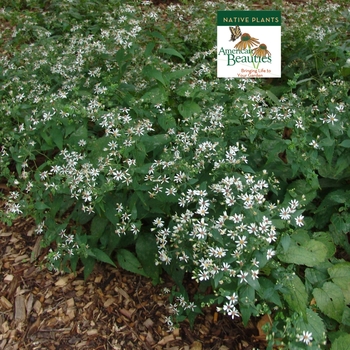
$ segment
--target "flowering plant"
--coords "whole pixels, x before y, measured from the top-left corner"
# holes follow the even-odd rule
[[[36,233],[43,235],[43,246],[48,248],[47,262],[52,270],[74,271],[82,263],[87,277],[97,261],[112,264],[160,281],[161,267],[174,278],[172,316],[167,319],[170,325],[187,317],[192,322],[203,306],[215,305],[219,311],[233,318],[240,317],[246,323],[252,317],[268,314],[273,323],[265,326],[270,347],[284,343],[291,349],[323,347],[328,336],[335,350],[349,341],[349,263],[335,252],[349,253],[350,191],[348,184],[349,168],[348,72],[345,53],[339,47],[337,40],[346,42],[345,22],[330,27],[328,32],[317,26],[313,32],[293,20],[300,15],[291,9],[286,15],[283,79],[274,84],[264,81],[216,79],[214,36],[215,13],[225,4],[209,2],[185,6],[152,7],[150,1],[143,1],[140,7],[114,0],[106,3],[78,1],[50,1],[50,12],[32,0],[26,5],[33,10],[18,17],[16,8],[6,7],[1,12],[2,19],[16,25],[6,38],[5,53],[1,58],[1,99],[2,119],[0,161],[5,204],[0,213],[1,220],[9,225],[18,216],[32,216],[36,221]],[[200,285],[196,295],[188,295],[182,278],[186,272]],[[340,8],[332,4],[325,6],[321,21],[327,21],[331,9],[338,19]],[[325,55],[322,41],[326,36],[330,44]],[[195,25],[184,25],[191,16]],[[310,33],[305,39],[300,28]]]

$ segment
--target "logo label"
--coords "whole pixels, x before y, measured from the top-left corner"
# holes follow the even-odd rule
[[[217,16],[217,76],[225,78],[281,78],[281,11],[218,11]]]

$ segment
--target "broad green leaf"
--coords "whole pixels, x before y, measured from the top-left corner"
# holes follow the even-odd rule
[[[73,145],[77,145],[80,140],[87,140],[88,138],[88,133],[87,129],[85,125],[82,125],[74,132],[70,135],[69,139],[69,143]]]
[[[335,284],[331,282],[326,282],[322,288],[314,288],[313,294],[316,300],[317,305],[322,312],[327,316],[335,320],[340,323],[342,319],[342,316],[345,305],[344,296],[342,290]]]
[[[88,237],[90,238],[90,245],[94,245],[92,244],[92,240],[96,244],[98,240],[102,235],[103,234],[107,224],[108,224],[109,220],[107,218],[98,216],[99,215],[95,215],[91,222],[90,233],[92,234]]]
[[[119,249],[117,252],[117,259],[120,266],[124,269],[130,272],[142,275],[143,276],[148,277],[143,268],[139,260],[137,259],[135,255],[130,252],[129,250],[123,249]]]
[[[275,104],[275,105],[279,106],[281,103],[280,101],[277,97],[272,91],[268,90],[267,89],[266,94]]]
[[[175,79],[179,79],[187,75],[188,75],[192,74],[193,70],[194,69],[181,69],[183,70],[178,70],[166,73],[166,77],[170,80]]]
[[[282,307],[282,305],[279,294],[278,293],[273,282],[268,279],[264,277],[262,277],[258,279],[261,287],[258,291],[259,294],[262,299],[273,303],[278,306]]]
[[[306,320],[302,317],[299,318],[295,323],[295,325],[297,329],[306,330],[312,333],[313,339],[316,344],[324,343],[325,339],[325,335],[326,331],[325,326],[320,316],[315,312],[309,308],[306,311]]]
[[[344,310],[342,318],[342,322],[341,322],[343,325],[350,326],[350,309],[348,306],[344,308]]]
[[[116,54],[116,61],[120,64],[125,61],[125,50],[123,48],[119,48],[119,49]]]
[[[148,276],[152,278],[153,282],[156,283],[159,281],[159,272],[160,274],[159,268],[155,265],[155,261],[157,254],[158,250],[157,246],[156,239],[153,233],[147,234],[141,234],[137,237],[136,246],[136,252],[137,256],[140,261],[145,272]]]
[[[160,40],[165,42],[167,41],[163,35],[159,32],[155,31],[151,32],[150,34],[152,37],[160,39]]]
[[[164,131],[168,131],[170,129],[176,128],[176,122],[174,118],[170,115],[166,115],[162,114],[157,117],[159,125],[163,128]]]
[[[315,287],[322,287],[323,284],[328,280],[329,280],[329,274],[327,273],[327,269],[323,268],[324,269],[320,269],[319,266],[315,266],[317,267],[310,268],[306,268],[305,271],[305,276],[308,282]]]
[[[167,135],[163,134],[156,134],[158,135],[153,135],[151,136],[147,135],[143,135],[142,140],[145,147],[145,149],[147,153],[151,151],[152,151],[158,147],[165,145],[169,140]]]
[[[54,142],[57,147],[61,150],[63,149],[63,133],[64,131],[60,129],[62,128],[57,127],[56,128],[52,128],[51,133],[51,137],[52,137]]]
[[[350,263],[348,262],[341,262],[328,269],[328,272],[333,282],[339,287],[340,287],[343,292],[345,299],[346,304],[350,304]]]
[[[167,92],[164,88],[163,86],[156,86],[158,87],[154,87],[145,92],[145,93],[141,98],[141,99],[154,105],[160,103],[164,103],[167,101],[168,97]]]
[[[112,223],[108,224],[104,231],[103,235],[100,238],[101,245],[101,249],[108,255],[111,256],[113,251],[118,247],[120,246],[121,236],[116,235],[115,231],[115,227]]]
[[[96,260],[107,263],[115,267],[117,266],[115,264],[108,255],[103,251],[97,248],[91,248],[91,250],[92,256],[96,258]]]
[[[336,164],[335,174],[337,179],[341,179],[348,178],[350,175],[350,169],[349,165],[350,161],[350,155],[348,151],[346,152],[345,152],[338,157]]]
[[[283,294],[285,300],[293,311],[301,313],[301,314],[305,314],[308,301],[308,295],[306,291],[303,283],[297,275],[293,274],[287,274],[282,278],[281,282],[288,290],[288,292]]]
[[[221,245],[219,246],[224,246],[225,244],[223,238],[217,229],[213,229],[211,232],[213,239]]]
[[[95,264],[96,261],[94,257],[90,256],[86,257],[82,257],[80,258],[84,266],[84,279],[86,280],[92,272],[94,268]]]
[[[289,263],[293,263],[299,265],[305,265],[309,267],[312,267],[322,262],[327,258],[328,254],[328,250],[325,244],[322,243],[322,242],[312,239],[303,244],[295,243],[290,245],[283,253],[278,255],[279,259],[284,262]]]
[[[173,259],[168,265],[164,264],[162,266],[164,270],[172,279],[178,287],[183,288],[182,284],[184,277],[185,271],[179,267],[179,263],[178,265]]]
[[[73,11],[75,10],[70,9],[68,12],[69,15],[78,20],[82,20],[83,17],[82,16],[79,12]]]
[[[243,322],[246,326],[251,316],[255,310],[255,289],[249,285],[247,284],[242,286],[239,290],[239,307],[241,314]]]
[[[166,83],[163,77],[162,72],[158,70],[154,67],[150,65],[148,65],[143,68],[143,73],[147,78],[152,79],[152,78],[155,79],[160,82],[165,86],[166,86]]]
[[[138,142],[135,146],[136,147],[132,153],[135,160],[136,160],[136,164],[143,164],[147,154],[146,155],[146,151],[145,147],[142,142]]]
[[[175,56],[181,58],[183,60],[185,60],[183,56],[177,51],[175,49],[169,48],[162,48],[158,50],[160,51],[159,52],[167,54],[171,56]]]
[[[336,247],[333,241],[331,234],[328,232],[316,232],[313,234],[313,238],[318,241],[323,243],[326,246],[327,250],[327,254],[326,259],[330,258],[331,257],[335,254],[336,250]]]
[[[104,199],[105,205],[104,204],[105,210],[105,214],[108,219],[111,223],[115,225],[116,224],[120,221],[119,220],[116,215],[116,196],[111,194],[107,194]]]
[[[338,145],[345,148],[350,148],[350,140],[345,140],[343,141]]]
[[[40,134],[40,136],[46,143],[47,144],[43,143],[41,146],[41,148],[45,150],[49,150],[49,149],[53,148],[53,141],[51,136],[47,135],[45,130],[42,130]]]
[[[335,340],[332,344],[331,350],[349,350],[350,338],[350,334],[346,334],[348,335],[343,335],[335,339]]]
[[[148,43],[145,50],[144,57],[149,57],[152,51],[155,46],[155,42],[152,42]]]
[[[196,103],[192,101],[185,101],[184,103],[179,105],[178,108],[179,112],[184,118],[188,118],[192,116],[192,115],[196,113],[197,114],[201,113],[201,109],[199,105]]]
[[[46,209],[50,209],[50,206],[49,206],[43,202],[38,202],[40,201],[36,202],[35,203],[34,205],[35,209],[36,209],[41,211]],[[57,196],[62,200],[63,200],[61,196]],[[58,197],[57,200],[58,201],[59,201]]]

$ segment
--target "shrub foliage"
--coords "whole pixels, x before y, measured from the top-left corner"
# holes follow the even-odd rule
[[[1,220],[10,225],[17,216],[30,216],[36,219],[36,233],[43,235],[42,244],[50,248],[47,258],[49,268],[68,272],[76,269],[80,260],[87,277],[97,262],[108,263],[151,278],[157,284],[164,269],[177,283],[172,292],[171,316],[167,320],[171,328],[186,318],[192,322],[203,306],[215,305],[220,312],[247,323],[250,318],[268,314],[272,322],[265,325],[269,347],[284,344],[290,349],[317,348],[345,349],[350,340],[350,270],[349,255],[350,207],[349,46],[349,12],[343,4],[322,3],[317,11],[307,3],[302,9],[292,5],[283,8],[283,77],[273,80],[216,79],[216,11],[229,9],[224,1],[183,3],[154,7],[150,1],[111,0],[106,2],[78,0],[27,1],[7,1],[1,11],[2,34],[1,81],[1,176],[9,191],[3,194],[6,204],[0,214]],[[188,295],[183,280],[186,272],[200,284],[197,295]],[[236,9],[250,8],[237,2]]]

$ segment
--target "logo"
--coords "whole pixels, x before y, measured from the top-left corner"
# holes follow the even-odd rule
[[[217,57],[218,77],[256,78],[265,77],[280,77],[281,71],[281,16],[280,11],[218,11],[217,42]]]

